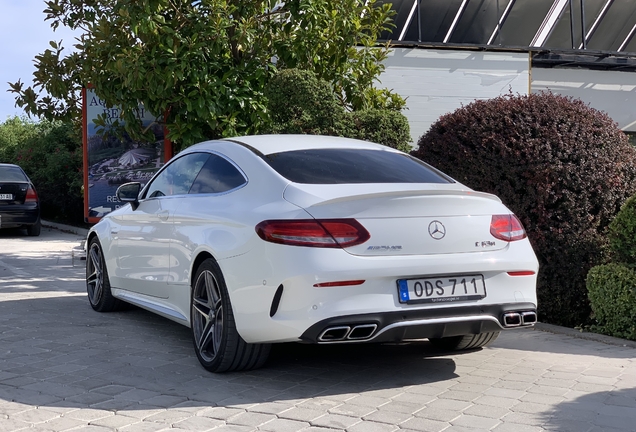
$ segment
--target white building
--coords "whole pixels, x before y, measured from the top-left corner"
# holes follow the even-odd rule
[[[485,99],[508,93],[521,94],[549,91],[582,99],[593,107],[608,113],[624,131],[636,138],[636,0],[393,0],[396,28],[382,37],[391,41],[394,50],[386,62],[386,70],[380,78],[382,86],[390,88],[407,98],[407,109],[404,113],[410,121],[413,145],[438,117],[476,99]]]

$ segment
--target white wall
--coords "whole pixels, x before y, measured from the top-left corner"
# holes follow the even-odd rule
[[[515,94],[527,94],[529,90],[529,53],[510,53],[398,48],[394,50],[385,62],[386,70],[380,77],[381,84],[377,87],[386,87],[406,98],[408,110],[403,111],[410,122],[412,145],[417,146],[417,141],[441,115],[452,111],[475,100],[492,98],[511,91]]]
[[[581,99],[593,107],[606,112],[618,123],[620,128],[628,132],[636,132],[636,73],[632,72],[608,71],[603,71],[580,69],[556,69],[532,68],[532,92],[548,91]]]

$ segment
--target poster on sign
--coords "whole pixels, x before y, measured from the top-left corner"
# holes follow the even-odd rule
[[[98,97],[93,88],[85,88],[83,92],[84,185],[85,221],[89,223],[96,223],[100,218],[123,205],[116,197],[116,190],[122,184],[130,182],[140,182],[143,186],[152,177],[171,156],[171,144],[166,138],[165,128],[162,123],[157,121],[157,117],[148,112],[140,105],[139,109],[142,125],[154,134],[154,140],[150,142],[137,141],[132,139],[121,129],[110,131],[108,125],[117,121],[121,124],[118,107],[109,107]],[[106,126],[99,126],[95,123],[101,114],[105,119]]]

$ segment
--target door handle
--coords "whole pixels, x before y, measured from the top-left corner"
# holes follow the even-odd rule
[[[169,217],[169,211],[165,210],[158,213],[158,218],[163,221],[167,221]]]

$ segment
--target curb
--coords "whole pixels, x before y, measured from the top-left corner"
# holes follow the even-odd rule
[[[88,235],[88,229],[68,225],[42,220],[41,219],[41,223],[43,227],[59,230],[59,231],[71,234],[79,235],[85,237]]]
[[[627,340],[600,334],[580,331],[576,329],[569,328],[550,324],[537,322],[534,327],[535,330],[557,334],[565,335],[576,338],[581,339],[589,340],[615,346],[627,347],[636,349],[636,341]]]

